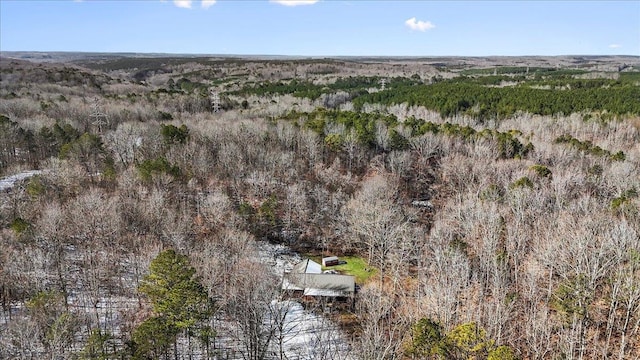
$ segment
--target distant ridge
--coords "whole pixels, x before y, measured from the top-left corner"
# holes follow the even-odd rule
[[[521,63],[525,60],[553,60],[558,61],[562,64],[594,63],[601,62],[640,63],[640,56],[630,55],[575,55],[541,56],[532,55],[520,56],[395,56],[331,56],[273,55],[212,54],[187,54],[165,53],[107,52],[77,52],[55,51],[46,52],[34,51],[0,51],[0,57],[4,58],[24,60],[35,62],[69,62],[87,60],[110,60],[120,58],[203,58],[262,60],[281,60],[330,59],[352,61],[375,62],[400,61],[429,61],[456,62],[470,64],[486,63],[508,65]]]

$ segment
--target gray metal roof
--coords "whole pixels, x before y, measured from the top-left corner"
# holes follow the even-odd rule
[[[309,259],[307,259],[295,265],[294,266],[291,272],[292,273],[296,273],[300,274],[307,273],[313,273],[317,274],[322,273],[321,266],[321,265]]]
[[[351,296],[355,291],[355,277],[348,275],[329,274],[305,273],[291,273],[284,274],[283,286],[283,290],[303,290],[305,295],[316,296],[328,296],[332,297],[343,296]]]

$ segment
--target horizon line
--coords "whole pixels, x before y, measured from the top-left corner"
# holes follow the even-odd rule
[[[123,51],[85,51],[63,50],[0,50],[0,55],[7,53],[23,53],[46,54],[50,53],[79,54],[94,54],[117,55],[146,55],[181,56],[198,57],[202,56],[211,57],[278,57],[301,58],[374,58],[382,59],[387,58],[449,58],[453,57],[462,58],[468,57],[472,58],[493,57],[513,58],[514,57],[578,57],[582,56],[587,57],[640,57],[640,55],[626,54],[567,54],[545,55],[526,54],[514,55],[499,55],[495,54],[491,55],[310,55],[288,54],[258,54],[236,53],[196,53],[162,52],[145,52]]]

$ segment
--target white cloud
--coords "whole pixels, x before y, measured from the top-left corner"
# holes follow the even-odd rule
[[[610,44],[608,47],[612,49],[617,49],[622,47],[622,45],[618,44]]]
[[[311,5],[316,3],[320,0],[270,0],[270,2],[275,3],[282,5],[288,6],[309,5]]]
[[[405,23],[410,29],[424,32],[425,31],[432,29],[436,27],[434,24],[429,21],[416,20],[416,16],[405,21]]]
[[[181,8],[185,8],[190,9],[192,5],[192,0],[173,0],[174,5]]]
[[[216,3],[216,0],[202,0],[201,3],[201,7],[206,9],[208,8]]]

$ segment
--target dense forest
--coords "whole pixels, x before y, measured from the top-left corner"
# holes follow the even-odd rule
[[[627,359],[640,358],[640,59],[611,60],[611,70],[604,71],[586,61],[579,68],[556,65],[552,57],[546,66],[506,66],[500,64],[455,66],[433,61],[284,60],[116,57],[60,63],[40,63],[0,58],[0,358],[23,359]],[[357,290],[353,304],[330,299],[291,298],[281,290],[282,271],[299,260],[333,255],[348,259],[343,273],[356,276]]]

